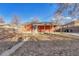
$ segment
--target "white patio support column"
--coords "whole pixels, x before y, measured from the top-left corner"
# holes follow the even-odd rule
[[[32,33],[34,33],[34,23],[33,26],[32,24],[33,28]]]
[[[49,33],[50,33],[51,28],[51,24],[50,26]]]
[[[33,33],[38,33],[38,25],[34,24],[33,26],[34,28],[33,29]]]
[[[36,28],[37,28],[37,34],[39,32],[38,29],[38,24]]]
[[[38,25],[36,25],[36,27],[35,32],[38,33]]]
[[[44,34],[45,32],[45,25],[47,24],[44,24]]]
[[[54,25],[50,26],[52,27],[52,33],[56,32],[55,31]]]

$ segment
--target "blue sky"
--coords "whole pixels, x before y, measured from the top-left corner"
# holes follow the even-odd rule
[[[33,20],[34,18],[35,17],[36,17],[40,20],[38,21],[46,22],[50,22],[52,19],[55,12],[58,8],[59,6],[55,3],[49,4],[51,3],[0,3],[0,16],[3,16],[6,23],[7,23],[11,22],[13,15],[15,15],[19,16],[21,24],[22,23],[29,22]],[[67,22],[71,21],[71,20],[70,18],[69,20],[69,16],[68,17],[66,12],[64,12],[63,16],[67,16],[65,17],[68,18],[68,19],[65,19],[65,21],[62,21],[66,23]]]
[[[0,2],[0,16],[3,16],[5,21],[7,22],[7,23],[11,21],[13,15],[16,15],[20,17],[21,22],[26,22],[30,21],[35,17],[36,17],[40,20],[38,21],[50,21],[54,14],[54,13],[58,7],[56,4],[42,3],[44,4],[40,3],[3,3],[1,4]]]

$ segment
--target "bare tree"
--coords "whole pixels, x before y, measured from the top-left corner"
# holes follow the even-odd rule
[[[32,21],[32,23],[36,23],[40,21],[39,20],[38,17],[34,17]]]
[[[78,17],[76,18],[79,18],[79,11],[78,13],[79,9],[79,4],[69,3],[65,3],[61,4],[58,4],[58,6],[59,6],[54,15],[55,20],[54,21],[55,23],[61,25],[59,24],[63,24],[61,22],[63,18],[64,17],[60,17],[64,15],[63,14],[65,11],[67,15],[73,17],[74,18]],[[64,21],[65,21],[65,20],[64,19]],[[61,28],[61,30],[62,30],[62,29]]]
[[[0,23],[5,23],[2,16],[0,16]]]
[[[74,17],[75,18],[79,18],[79,3],[73,4],[75,6],[71,6],[73,7],[73,9],[69,11],[70,15]]]
[[[69,15],[67,16],[71,16],[75,18],[76,17],[78,17],[79,19],[79,3],[65,3],[61,4],[58,4],[59,7],[55,13],[55,17],[57,15],[61,15],[65,12]]]
[[[64,15],[63,14],[65,11],[67,15],[73,18],[79,18],[79,11],[78,13],[79,9],[79,4],[77,3],[61,3],[56,5],[58,5],[58,8],[54,14],[55,21],[54,19],[54,21],[59,24],[59,23],[62,24],[61,22],[63,18],[64,21],[63,17],[60,17]]]
[[[20,20],[18,16],[14,15],[12,20],[11,23],[12,24],[19,25],[20,24]]]
[[[61,3],[63,4],[57,4],[58,6],[58,8],[54,14],[54,18],[53,22],[58,25],[62,25],[61,21],[63,20],[63,15],[62,14],[66,9],[68,6],[68,4]]]

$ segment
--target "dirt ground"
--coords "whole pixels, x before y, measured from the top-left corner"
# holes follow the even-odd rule
[[[17,36],[16,35],[16,33],[14,33],[12,29],[8,29],[0,28],[0,54],[4,52],[6,50],[10,49],[11,48],[17,43],[15,39],[18,39],[13,37]]]
[[[23,46],[22,46],[18,49],[12,54],[10,55],[13,56],[79,56],[79,46],[78,48],[79,44],[79,37],[77,36],[69,35],[63,34],[65,33],[57,34],[43,33],[44,34],[38,33],[40,34],[32,34],[34,33],[30,34],[18,34],[14,32],[12,31],[14,30],[8,29],[4,30],[6,29],[0,29],[0,54],[1,54],[5,51],[12,48],[14,46],[18,43],[24,40],[21,39],[24,39],[28,37],[29,37],[29,40],[24,43]]]
[[[0,42],[0,54],[4,52],[4,51],[9,49],[13,47],[11,46],[13,46],[17,43],[15,42],[7,41],[5,42]]]
[[[58,41],[38,41],[40,42],[36,41],[38,42],[34,41],[29,41],[25,43],[22,47],[15,51],[16,52],[11,55],[18,56],[79,56],[79,46],[78,48],[79,44],[79,40],[77,41],[78,40],[72,41],[60,41],[56,40]]]
[[[11,55],[12,56],[79,56],[79,48],[78,45],[79,47],[79,42],[78,38],[74,37],[76,38],[69,37],[71,36],[67,37],[69,36],[64,37],[59,35],[51,35],[47,34],[43,34],[41,35],[36,35],[31,37],[33,38],[30,38],[30,40],[24,43],[24,45],[22,47],[15,51],[16,52]],[[43,38],[43,40],[40,39]],[[35,40],[36,38],[37,40],[38,41]]]

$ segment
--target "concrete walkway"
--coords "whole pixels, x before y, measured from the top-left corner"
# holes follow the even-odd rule
[[[79,33],[65,33],[68,34],[78,36],[79,36]]]
[[[52,34],[65,34],[68,35],[66,34],[72,35],[79,36],[79,33],[73,33],[61,32],[56,32]]]

